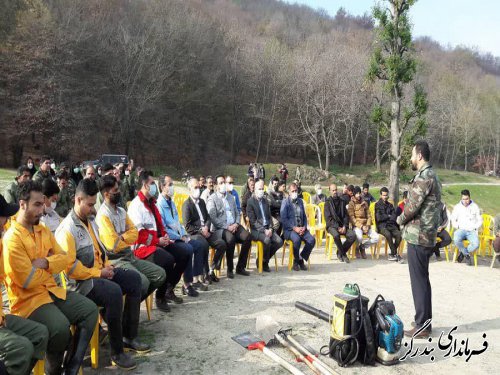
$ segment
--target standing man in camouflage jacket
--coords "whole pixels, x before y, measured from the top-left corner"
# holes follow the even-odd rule
[[[434,170],[429,163],[430,155],[430,149],[427,141],[417,141],[413,149],[411,159],[412,169],[418,171],[416,175],[410,184],[407,202],[402,213],[397,219],[397,223],[404,226],[403,233],[403,239],[407,241],[408,247],[408,261],[412,291],[416,313],[415,320],[412,324],[413,328],[404,334],[410,337],[421,338],[428,338],[432,329],[430,323],[424,330],[420,329],[425,325],[426,321],[432,319],[432,296],[429,275],[429,258],[433,251],[436,241],[437,229],[440,224],[441,185]]]

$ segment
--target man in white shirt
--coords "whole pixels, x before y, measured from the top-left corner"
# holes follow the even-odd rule
[[[461,200],[454,208],[451,217],[452,224],[455,229],[453,242],[460,251],[457,261],[462,262],[465,256],[468,266],[472,265],[470,254],[477,250],[479,246],[478,230],[482,225],[483,220],[478,205],[471,200],[469,190],[463,190],[461,193]],[[470,243],[465,248],[463,241],[466,240]]]

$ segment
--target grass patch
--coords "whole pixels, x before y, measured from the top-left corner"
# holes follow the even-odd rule
[[[13,170],[5,169],[0,169],[0,194],[3,194],[7,186],[11,184],[11,183],[14,179],[17,173]]]
[[[483,212],[494,216],[500,213],[500,186],[480,186],[482,185],[471,186],[464,184],[465,185],[444,186],[442,192],[442,198],[446,203],[450,209],[460,201],[461,197],[460,192],[464,189],[468,189],[471,193],[472,200],[475,201]]]

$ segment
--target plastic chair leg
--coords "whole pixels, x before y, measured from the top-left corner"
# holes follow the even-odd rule
[[[90,343],[91,355],[91,366],[94,370],[98,368],[99,360],[99,320],[96,324]]]
[[[33,374],[36,375],[44,375],[44,360],[38,360],[33,370]]]
[[[146,298],[145,302],[147,315],[149,322],[151,319],[151,313],[153,302],[153,295],[151,294]]]

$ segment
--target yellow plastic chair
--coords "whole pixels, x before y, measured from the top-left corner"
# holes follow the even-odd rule
[[[377,259],[379,259],[380,253],[380,247],[382,239],[384,239],[385,241],[385,254],[387,258],[388,252],[388,245],[385,237],[379,234],[379,240],[377,244],[374,244],[370,245],[370,250],[372,257],[372,259],[374,259],[374,255],[375,253]],[[371,227],[372,230],[378,233],[376,229],[376,225],[375,206],[376,202],[371,202],[369,208],[370,213],[373,225]],[[363,238],[370,238],[366,235],[363,235]]]
[[[33,370],[33,374],[36,375],[44,375],[44,360],[38,360]]]
[[[286,240],[284,241],[283,250],[283,254],[282,265],[284,262],[284,258],[287,245],[289,248],[289,255],[288,270],[291,271],[293,266],[294,259],[293,248],[293,242],[290,240]],[[309,256],[308,263],[308,268],[310,271],[310,258]],[[303,242],[305,241],[301,241],[301,244],[305,243]]]
[[[333,254],[333,249],[335,245],[335,242],[333,237],[330,233],[326,232],[326,236],[325,253],[328,256],[328,260],[332,260]],[[350,258],[352,258],[355,247],[355,242],[351,247],[347,252],[347,253],[349,257],[349,252],[352,252]],[[345,235],[341,235],[340,234],[341,238],[346,239]]]
[[[183,222],[182,213],[182,208],[184,201],[186,201],[189,197],[189,195],[187,194],[179,193],[175,193],[173,199],[175,206],[176,206],[179,218],[179,222],[181,223]]]
[[[259,274],[263,273],[263,254],[264,250],[263,243],[260,241],[252,241],[252,249],[255,245],[257,250],[258,266],[258,272]],[[275,263],[275,271],[278,271],[278,266],[277,261],[276,254],[272,257],[274,257]],[[251,249],[248,257],[247,264],[247,268],[249,268],[250,264],[251,257]]]
[[[319,223],[316,221],[321,220],[318,216],[322,216],[319,206],[312,204],[305,204],[305,211],[307,219],[308,228],[309,232],[315,236],[316,242],[316,246],[320,247],[322,240],[322,234],[325,230],[327,224],[323,225],[321,222]]]
[[[311,194],[305,191],[303,191],[302,194],[304,203],[306,204],[310,204],[311,202]]]
[[[488,243],[488,251],[487,255],[491,256],[494,253],[493,248],[493,242],[495,238],[494,227],[494,220],[493,216],[486,214],[482,214],[483,222],[482,229],[479,234],[480,242],[480,250],[481,256],[486,256],[486,247]]]
[[[215,255],[215,248],[211,247],[210,246],[209,252],[210,250],[209,259],[209,260],[211,264]],[[225,255],[224,253],[223,258],[221,264],[221,270],[224,266]],[[218,277],[220,277],[220,270],[215,270],[215,275]]]
[[[497,257],[498,254],[495,252],[493,252],[493,256],[492,261],[490,268],[494,268],[495,261]]]

